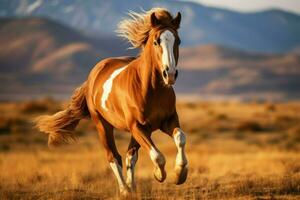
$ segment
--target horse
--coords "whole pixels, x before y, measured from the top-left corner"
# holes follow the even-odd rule
[[[141,146],[148,152],[154,165],[154,176],[157,181],[162,182],[166,179],[165,158],[153,142],[151,138],[151,133],[156,130],[160,130],[173,138],[177,148],[177,152],[174,171],[174,184],[181,184],[185,182],[188,174],[188,163],[185,152],[186,136],[181,128],[176,108],[176,99],[173,87],[178,75],[177,65],[179,56],[180,39],[178,33],[180,27],[181,17],[180,11],[174,18],[168,10],[161,8],[155,8],[148,11],[136,12],[130,12],[128,17],[119,23],[117,31],[120,36],[126,38],[131,44],[133,48],[140,48],[140,54],[136,57],[113,57],[105,59],[96,64],[83,84],[75,90],[69,104],[66,109],[51,116],[47,115],[38,117],[36,125],[40,131],[48,134],[48,145],[58,145],[76,139],[73,132],[81,119],[91,118],[96,127],[98,134],[106,152],[108,162],[118,182],[120,194],[126,195],[137,190],[134,178],[134,170],[138,157],[138,151]],[[126,182],[122,174],[122,160],[115,143],[113,131],[115,128],[132,133],[126,156],[126,170],[127,175]]]

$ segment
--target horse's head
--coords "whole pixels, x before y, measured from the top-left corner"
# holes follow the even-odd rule
[[[180,39],[178,33],[179,25],[180,27],[181,15],[179,11],[174,19],[169,13],[164,13],[164,15],[160,15],[160,13],[153,12],[150,17],[151,21],[152,30],[150,32],[148,40],[146,45],[152,49],[152,59],[154,59],[155,65],[160,73],[165,84],[168,85],[173,85],[175,82],[178,75],[178,71],[176,68],[178,62],[179,52]]]

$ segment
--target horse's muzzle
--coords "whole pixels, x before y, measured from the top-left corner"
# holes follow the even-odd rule
[[[170,85],[176,84],[175,83],[178,76],[178,70],[175,71],[175,73],[171,73],[169,72],[165,69],[164,71],[163,69],[163,76],[165,83],[165,84]]]

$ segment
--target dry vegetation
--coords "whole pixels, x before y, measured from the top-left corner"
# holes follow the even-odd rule
[[[176,186],[171,183],[173,166],[176,153],[176,149],[171,139],[158,132],[154,134],[153,138],[167,158],[167,165],[168,177],[166,182],[162,184],[156,182],[152,177],[152,163],[145,151],[141,149],[136,171],[138,190],[135,199],[300,199],[300,103],[289,103],[273,104],[269,103],[205,102],[198,103],[179,103],[178,108],[183,128],[188,134],[187,153],[189,160],[189,176],[187,182],[180,186]],[[103,149],[99,144],[98,139],[92,124],[87,121],[83,121],[78,129],[79,143],[49,150],[46,145],[46,137],[32,128],[32,119],[42,113],[53,113],[61,107],[60,103],[48,98],[38,101],[0,104],[0,199],[117,199],[117,185],[113,175],[107,163]],[[130,134],[117,132],[116,136],[121,155],[125,154]]]

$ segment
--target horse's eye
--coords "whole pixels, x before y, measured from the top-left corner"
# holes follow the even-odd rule
[[[179,38],[178,40],[178,45],[182,44],[181,43],[181,40]]]
[[[155,46],[160,45],[160,38],[156,39],[158,40],[154,40],[154,45],[157,45]]]

